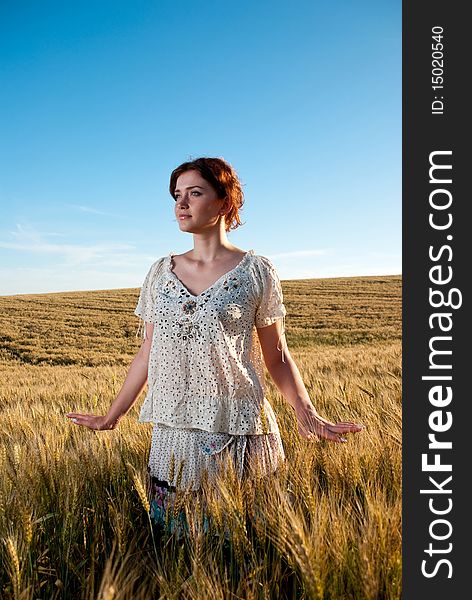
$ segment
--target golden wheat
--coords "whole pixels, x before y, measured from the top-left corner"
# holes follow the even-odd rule
[[[175,509],[185,509],[190,526],[187,540],[171,536],[155,537],[147,514],[149,503],[145,481],[152,426],[137,422],[140,400],[115,431],[94,432],[71,424],[64,416],[69,411],[104,413],[113,400],[140,341],[135,338],[137,320],[132,314],[139,290],[122,290],[0,297],[0,407],[0,539],[0,596],[6,598],[81,598],[111,600],[162,598],[258,598],[286,597],[367,600],[378,598],[399,600],[401,590],[401,277],[375,277],[283,282],[287,311],[287,342],[317,411],[332,420],[354,420],[367,427],[344,444],[305,441],[298,435],[294,412],[267,376],[267,395],[277,415],[287,459],[275,475],[238,484],[230,464],[217,484],[205,482],[200,499],[189,493],[179,493]],[[202,515],[209,516],[209,535],[202,535]],[[170,472],[181,482],[182,465],[173,464]]]

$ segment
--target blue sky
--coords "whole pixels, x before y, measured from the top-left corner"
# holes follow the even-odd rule
[[[282,279],[401,273],[401,3],[397,1],[317,1],[241,0],[231,3],[164,0],[49,2],[1,2],[0,7],[0,197],[0,294],[139,287],[152,261],[171,252],[181,253],[193,247],[192,236],[179,231],[168,190],[169,174],[179,163],[202,155],[223,157],[234,166],[244,186],[243,226],[229,234],[230,242],[243,249],[250,249],[273,260]]]

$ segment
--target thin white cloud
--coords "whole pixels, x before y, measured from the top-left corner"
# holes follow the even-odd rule
[[[400,259],[401,261],[401,256],[403,256],[399,253],[395,253],[377,252],[371,252],[370,255],[379,258],[392,259],[396,259],[394,260]]]
[[[401,259],[399,254],[376,253],[372,252],[370,254],[373,258],[370,264],[366,264],[360,257],[346,255],[345,251],[340,251],[332,248],[292,251],[274,254],[268,256],[276,265],[279,276],[282,280],[340,277],[348,277],[378,275],[396,275],[401,274]]]
[[[143,261],[149,258],[135,252],[135,245],[119,243],[96,243],[87,245],[67,243],[56,243],[43,239],[49,235],[38,231],[32,227],[18,224],[15,232],[10,232],[15,241],[0,240],[0,248],[22,252],[28,252],[36,254],[52,254],[63,258],[62,265],[70,267],[84,266],[96,268],[107,267],[134,266],[142,265]]]
[[[121,215],[116,214],[105,211],[91,207],[83,205],[69,204],[70,207],[75,208],[81,211],[81,212],[90,213],[96,215],[112,217],[117,218],[121,218]]]
[[[371,266],[363,265],[359,266],[345,265],[334,265],[317,269],[301,268],[294,271],[292,270],[290,274],[285,274],[282,269],[279,272],[280,278],[289,280],[304,279],[320,279],[338,277],[351,277],[378,276],[401,275],[401,267],[396,267]]]
[[[20,224],[16,224],[16,230],[8,232],[14,238],[25,241],[30,240],[33,242],[38,242],[43,236],[36,230],[29,226],[24,226]]]
[[[401,275],[401,264],[395,262],[391,263],[366,264],[361,262],[357,263],[342,262],[332,261],[314,266],[308,263],[302,261],[295,266],[284,265],[279,268],[278,272],[281,279],[301,279],[322,278],[342,277],[375,276]]]
[[[34,228],[28,225],[16,224],[16,230],[8,232],[12,237],[23,241],[28,240],[35,242],[39,241],[46,237],[66,237],[66,233],[52,232],[39,232]]]
[[[269,258],[278,260],[283,259],[287,259],[305,257],[326,255],[328,253],[328,249],[314,249],[310,250],[300,250],[274,254],[268,255]]]
[[[113,256],[117,264],[128,255],[119,253],[120,250],[132,250],[135,246],[123,244],[97,244],[86,246],[67,244],[55,244],[39,241],[36,243],[26,243],[6,242],[0,241],[0,248],[37,253],[50,253],[62,255],[67,264],[72,265],[76,265],[93,262],[96,265],[105,261]]]

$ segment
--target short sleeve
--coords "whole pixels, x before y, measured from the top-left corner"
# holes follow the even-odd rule
[[[138,302],[134,312],[143,322],[156,323],[156,318],[154,310],[155,301],[154,292],[157,277],[160,271],[164,259],[161,258],[152,264],[146,276],[140,291]]]
[[[259,299],[260,298],[255,317],[255,325],[259,328],[270,325],[280,318],[284,318],[287,312],[283,302],[283,295],[280,280],[275,267],[269,259],[260,256],[257,270],[260,287]]]

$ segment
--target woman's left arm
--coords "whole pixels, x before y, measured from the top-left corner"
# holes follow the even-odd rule
[[[343,434],[358,432],[362,430],[364,426],[350,422],[333,423],[320,416],[313,405],[304,384],[298,368],[288,350],[282,331],[283,324],[280,318],[272,324],[257,329],[265,364],[275,384],[289,404],[295,409],[298,425],[298,430],[301,436],[307,439],[313,439],[319,437],[338,442],[347,442]],[[282,360],[282,354],[278,347],[283,343],[285,363]]]

